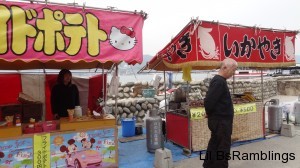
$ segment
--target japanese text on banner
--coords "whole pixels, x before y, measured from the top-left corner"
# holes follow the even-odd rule
[[[56,5],[52,4],[48,5],[34,3],[6,2],[1,1],[0,4],[0,53],[1,59],[11,62],[20,59],[26,62],[37,60],[41,62],[46,62],[50,60],[63,61],[68,60],[74,62],[83,60],[86,62],[99,61],[104,63],[108,61],[117,62],[124,61],[128,63],[142,63],[142,36],[143,16],[133,13],[128,13],[114,12],[103,10],[87,9],[83,10],[76,7]]]

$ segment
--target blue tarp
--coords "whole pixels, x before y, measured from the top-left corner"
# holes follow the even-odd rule
[[[149,153],[147,150],[146,139],[142,140],[140,140],[124,143],[119,143],[119,164],[120,168],[153,168],[154,158],[154,153]],[[175,145],[170,142],[166,142],[165,147],[170,150],[171,150],[173,159],[174,162],[185,159],[190,158],[182,154],[183,150],[182,151],[182,147]],[[199,152],[195,152],[189,157],[195,157],[199,156]]]
[[[124,143],[118,143],[119,157],[119,167],[122,168],[153,168],[154,161],[154,157],[155,157],[154,153],[149,153],[147,150],[147,143],[146,139],[142,139],[144,140],[140,140]],[[198,157],[200,152],[193,152],[189,157],[185,155],[183,155],[183,148],[168,141],[168,142],[164,144],[167,149],[171,150],[173,159],[174,163],[175,162],[185,159],[191,158]],[[231,146],[233,147],[263,140],[263,138],[258,139],[240,142],[236,142]],[[123,129],[119,129],[119,135],[120,139],[122,137],[121,133]],[[145,129],[143,129],[143,132],[146,133]]]

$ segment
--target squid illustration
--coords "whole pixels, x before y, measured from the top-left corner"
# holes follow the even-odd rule
[[[293,60],[295,60],[295,53],[293,42],[292,43],[293,37],[287,36],[285,38],[285,44],[284,42],[285,50],[285,56],[288,61]]]
[[[212,28],[206,28],[199,26],[198,31],[198,35],[200,42],[200,51],[199,51],[205,59],[219,59],[219,50],[216,46],[215,42],[213,38],[209,32],[213,31],[212,30]]]

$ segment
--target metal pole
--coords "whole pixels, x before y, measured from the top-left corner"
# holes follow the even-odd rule
[[[166,73],[164,70],[164,85],[165,99],[165,114],[167,111],[167,105],[166,98],[167,100],[166,91]],[[170,89],[170,88],[169,87],[169,89]]]
[[[164,60],[162,59],[160,60],[158,60],[160,61],[156,63],[148,72],[151,72],[152,70],[156,70],[154,69]]]
[[[104,89],[105,85],[104,76],[104,66],[103,64],[102,71],[102,96],[104,103],[104,107],[106,105],[106,101],[105,96],[107,94],[103,94],[105,93]]]
[[[138,11],[133,11],[121,10],[117,9],[114,7],[103,8],[95,7],[86,6],[85,3],[83,6],[79,5],[76,3],[75,2],[73,3],[68,4],[64,3],[50,2],[47,0],[43,1],[35,0],[20,0],[18,1],[29,2],[33,3],[32,2],[40,4],[46,4],[44,5],[51,4],[56,5],[69,6],[78,7],[84,9],[96,9],[108,11],[113,11],[125,13],[139,14],[143,16],[144,19],[148,18],[147,17],[147,13],[143,12],[145,11],[136,12]]]
[[[287,112],[287,124],[289,124],[289,112]]]
[[[116,93],[115,98],[115,112],[116,126],[117,124],[117,117],[116,113],[118,109],[117,104],[117,100],[118,96]],[[116,76],[118,76],[118,63],[116,66]]]
[[[187,115],[188,119],[188,134],[189,148],[190,152],[189,150],[189,155],[191,155],[192,149],[191,144],[192,144],[191,129],[191,124],[190,111],[189,106],[187,106],[188,108],[187,112],[189,113],[187,113],[188,117]],[[190,85],[188,81],[187,80],[187,85],[186,98],[187,102],[186,100],[187,105],[189,105],[189,89]]]
[[[263,126],[263,131],[264,139],[266,135],[265,132],[265,111],[264,100],[263,95],[264,97],[263,90],[263,72],[261,68],[261,92],[262,100],[261,101],[263,105],[263,122],[262,120],[263,124],[262,122]]]
[[[264,97],[263,90],[264,92],[263,81],[263,71],[261,68],[261,92],[262,100],[262,104],[264,101]]]
[[[166,73],[164,70],[164,86],[165,100],[165,115],[164,113],[165,123],[164,127],[165,131],[165,135],[163,135],[163,139],[164,138],[162,142],[163,146],[163,150],[164,148],[164,141],[168,142],[167,141],[167,140],[166,136],[167,138],[166,133],[167,135],[166,128],[166,124],[167,120],[166,122],[167,109],[167,105],[166,101],[167,103],[166,98],[167,100],[166,91]]]

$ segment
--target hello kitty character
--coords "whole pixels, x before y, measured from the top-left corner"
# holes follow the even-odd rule
[[[127,28],[128,27],[122,26],[119,30],[118,28],[113,26],[111,29],[111,32],[109,38],[110,39],[109,41],[111,45],[115,48],[119,50],[125,51],[134,48],[134,47],[137,42],[135,35],[136,35],[134,31],[131,27]]]
[[[285,56],[288,61],[293,60],[295,60],[295,54],[294,45],[292,41],[294,37],[287,36],[286,35],[284,44],[285,48]]]
[[[200,51],[199,51],[205,59],[219,59],[219,53],[218,46],[217,48],[214,40],[210,33],[212,30],[212,28],[206,28],[199,26],[198,29],[198,37],[200,41]]]

